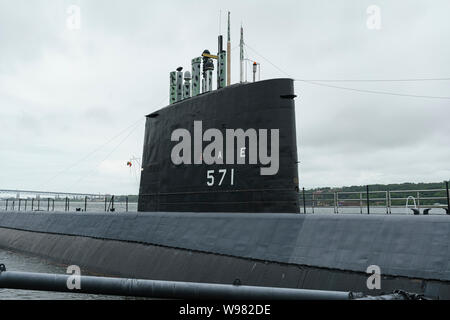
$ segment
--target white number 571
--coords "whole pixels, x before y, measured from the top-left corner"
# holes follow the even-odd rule
[[[210,187],[215,185],[215,178],[214,173],[215,175],[215,170],[208,170],[207,173],[207,185],[210,186]],[[221,176],[219,181],[218,186],[222,186],[223,183],[228,171],[227,169],[220,169],[218,171]],[[234,169],[231,169],[230,180],[230,185],[234,185]]]

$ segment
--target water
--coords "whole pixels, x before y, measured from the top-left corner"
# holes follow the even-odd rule
[[[0,289],[0,300],[83,300],[120,300],[129,299],[128,297],[108,296],[102,295],[69,293],[49,292],[42,291],[20,290]],[[35,257],[32,257],[0,249],[0,263],[5,264],[7,271],[37,272],[38,273],[49,273],[66,274],[66,268]]]

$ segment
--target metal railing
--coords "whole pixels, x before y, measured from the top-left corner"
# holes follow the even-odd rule
[[[98,195],[92,196],[72,194],[63,197],[49,195],[42,198],[40,194],[36,195],[28,194],[28,197],[8,197],[0,198],[0,211],[18,211],[41,212],[103,212],[137,212],[137,197],[106,195]]]
[[[366,186],[365,191],[334,191],[330,192],[312,191],[300,190],[300,213],[310,214],[325,213],[394,214],[429,214],[433,209],[433,214],[443,213],[449,214],[450,196],[448,182],[446,182],[444,189],[404,190],[370,190],[370,186]],[[92,195],[69,193],[59,193],[24,191],[10,191],[18,193],[16,197],[5,197],[1,198],[1,194],[10,190],[0,190],[0,209],[6,211],[48,211],[68,212],[72,211],[83,212],[137,212],[137,196]],[[19,196],[24,193],[28,197]],[[414,203],[414,207],[410,207],[410,203]]]
[[[307,192],[303,189],[300,195],[301,213],[313,214],[316,213],[332,213],[336,214],[343,213],[376,214],[420,214],[422,209],[423,214],[429,214],[433,209],[433,214],[443,213],[449,214],[450,198],[449,190],[447,181],[445,189],[402,190],[383,190],[371,191],[368,185],[365,191],[359,191],[347,192],[343,191],[325,192],[318,191],[312,192]],[[413,203],[413,208],[409,205]]]

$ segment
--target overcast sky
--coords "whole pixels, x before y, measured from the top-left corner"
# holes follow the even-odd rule
[[[232,11],[232,48],[238,46],[240,22],[244,25],[248,57],[261,63],[261,79],[291,76],[297,79],[319,80],[332,79],[389,79],[450,78],[450,0],[418,1],[412,0],[394,1],[360,0],[268,1],[254,0],[225,1],[71,0],[0,0],[0,189],[13,189],[130,194],[138,193],[137,173],[125,165],[132,156],[141,157],[144,132],[144,116],[168,104],[168,73],[180,65],[190,69],[190,60],[207,48],[216,52],[219,28],[226,33],[226,10]],[[450,100],[373,94],[296,82],[296,115],[301,187],[337,186],[362,184],[443,181],[450,178]],[[419,82],[338,82],[325,84],[358,89],[443,97],[450,97],[450,81],[423,81]],[[232,58],[232,82],[238,82],[239,50],[234,48]],[[81,25],[77,26],[72,5],[80,9]],[[369,9],[373,5],[380,9],[380,19]]]

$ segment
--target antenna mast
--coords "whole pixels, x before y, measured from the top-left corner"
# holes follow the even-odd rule
[[[227,86],[230,86],[231,82],[231,43],[230,24],[230,12],[228,12],[228,28],[227,47]]]
[[[243,32],[243,28],[241,23],[241,29],[240,46],[240,82],[243,83],[244,81],[244,45]]]

